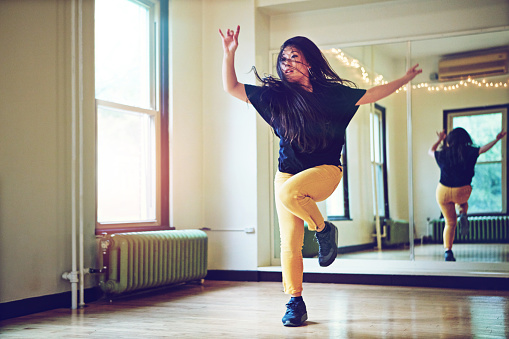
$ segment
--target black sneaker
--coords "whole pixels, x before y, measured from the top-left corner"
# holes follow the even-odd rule
[[[316,232],[315,236],[319,245],[319,251],[318,255],[319,261],[320,266],[325,267],[330,265],[336,259],[338,247],[337,244],[337,229],[335,225],[327,221],[324,222],[326,226],[324,230],[320,232]]]
[[[305,304],[302,298],[296,299],[292,297],[286,305],[287,309],[285,314],[282,319],[283,325],[292,327],[301,326],[307,319],[307,312]]]
[[[468,235],[469,231],[469,226],[468,219],[467,215],[462,213],[459,217],[458,219],[459,229],[459,233],[463,236],[464,236]]]
[[[452,250],[449,250],[445,251],[445,256],[444,254],[445,260],[446,261],[456,261],[456,259],[454,257]]]

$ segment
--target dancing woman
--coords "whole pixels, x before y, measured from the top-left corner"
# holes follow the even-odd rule
[[[436,200],[439,205],[445,220],[445,227],[443,233],[443,240],[445,252],[444,257],[446,261],[456,261],[452,249],[455,236],[455,231],[459,219],[459,233],[463,235],[469,234],[468,220],[467,216],[468,206],[468,201],[472,191],[471,183],[474,175],[474,168],[480,154],[484,153],[491,149],[495,144],[507,134],[505,131],[501,131],[494,140],[481,147],[474,147],[469,133],[464,128],[456,128],[447,134],[443,131],[437,133],[438,139],[431,147],[428,152],[430,156],[434,157],[440,169],[440,179],[436,191]],[[458,221],[457,218],[456,207],[458,207],[459,215]],[[438,150],[439,146],[445,139],[443,146]]]
[[[408,70],[404,76],[392,82],[365,90],[356,88],[355,84],[338,76],[332,69],[318,47],[308,38],[298,36],[285,41],[281,47],[277,60],[277,71],[279,79],[270,76],[262,79],[255,73],[262,86],[255,86],[238,82],[234,66],[235,53],[238,48],[239,25],[235,31],[228,29],[225,34],[219,29],[224,51],[222,70],[223,85],[226,92],[243,101],[251,103],[280,139],[278,170],[275,177],[275,198],[281,237],[281,260],[284,291],[292,296],[282,319],[284,326],[300,326],[307,318],[307,311],[302,296],[303,264],[302,251],[304,232],[304,222],[307,222],[309,230],[316,231],[315,235],[319,245],[318,261],[321,266],[329,266],[337,257],[337,227],[324,219],[315,202],[323,201],[333,193],[343,176],[340,158],[347,126],[360,105],[372,103],[391,94],[422,72],[416,65]]]

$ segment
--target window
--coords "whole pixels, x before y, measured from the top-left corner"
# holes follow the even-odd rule
[[[343,167],[343,176],[341,181],[338,186],[334,192],[330,197],[326,199],[326,206],[327,216],[328,220],[345,220],[350,219],[349,208],[348,192],[347,161],[347,157],[346,136],[345,138],[345,145],[344,143],[341,159],[341,163]]]
[[[376,217],[377,214],[377,207],[379,217],[389,219],[389,213],[388,195],[387,172],[386,148],[385,121],[385,108],[376,104],[375,105],[375,111],[370,114],[370,123],[371,131],[370,135],[371,147],[371,156],[373,192],[373,212]]]
[[[161,72],[167,69],[167,45],[160,46],[167,37],[163,28],[167,23],[167,8],[167,1],[161,2],[161,10],[158,2],[143,0],[95,0],[95,86],[97,129],[97,229],[101,231],[114,230],[133,230],[133,226],[157,229],[168,228],[168,207],[163,203],[168,201],[168,162],[167,132],[168,128],[167,107],[167,76]]]
[[[507,214],[507,138],[503,138],[491,149],[487,152],[480,155],[475,168],[475,173],[472,183],[473,190],[469,202],[469,214]],[[509,105],[477,108],[473,108],[458,110],[448,110],[444,111],[444,124],[447,131],[448,132],[455,128],[460,127],[464,128],[470,135],[475,146],[479,147],[484,145],[495,139],[496,135],[503,129],[507,130],[507,113]]]

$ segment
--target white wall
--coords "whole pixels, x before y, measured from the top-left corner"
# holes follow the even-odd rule
[[[203,1],[203,38],[202,43],[204,54],[202,62],[204,72],[202,77],[203,93],[203,209],[204,225],[214,230],[227,230],[208,232],[210,248],[209,269],[257,269],[257,234],[247,234],[241,230],[247,227],[257,228],[257,118],[254,110],[246,104],[230,96],[223,91],[221,78],[222,50],[221,40],[218,33],[218,29],[236,28],[240,24],[241,29],[235,63],[239,82],[253,83],[255,77],[249,71],[256,61],[255,54],[255,12],[254,1],[242,1],[223,0],[221,1]]]
[[[202,0],[178,0],[170,2],[169,10],[170,22],[170,52],[170,96],[169,100],[170,108],[170,219],[170,225],[179,229],[188,228],[200,228],[204,226],[203,184],[203,152],[204,148],[203,123],[203,95],[202,78],[204,74],[202,36]]]
[[[0,2],[0,41],[2,48],[0,55],[0,171],[0,302],[4,302],[57,293],[70,290],[70,283],[61,278],[62,273],[71,270],[71,96],[70,2],[61,1],[6,1]],[[84,0],[83,15],[85,48],[83,52],[84,90],[83,94],[84,130],[84,193],[85,267],[94,266],[95,238],[95,147],[93,85],[93,2]]]
[[[270,266],[272,259],[271,247],[272,248],[271,240],[271,210],[272,204],[269,198],[272,194],[272,182],[270,156],[270,150],[272,146],[271,140],[272,132],[266,122],[255,112],[256,117],[257,153],[257,249],[258,253],[257,266]],[[269,47],[270,17],[256,10],[255,15],[255,66],[260,74],[269,73],[270,62],[268,51]]]

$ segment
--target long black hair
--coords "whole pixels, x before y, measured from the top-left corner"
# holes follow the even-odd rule
[[[464,128],[458,127],[449,132],[441,149],[444,153],[446,161],[449,166],[459,165],[464,163],[466,159],[467,155],[467,149],[473,145],[472,139],[469,134]]]
[[[325,148],[330,137],[334,133],[330,129],[325,120],[323,109],[319,104],[320,100],[318,96],[305,90],[300,84],[291,82],[286,79],[281,66],[283,62],[283,52],[285,48],[292,47],[299,50],[309,65],[310,82],[314,93],[321,88],[327,87],[337,84],[341,84],[356,87],[355,83],[339,77],[333,70],[325,57],[317,46],[306,37],[297,36],[286,40],[281,47],[277,60],[277,71],[279,79],[269,76],[261,78],[253,67],[254,72],[258,80],[268,89],[266,97],[271,107],[272,114],[271,125],[275,130],[279,131],[280,136],[289,140],[297,145],[301,152],[308,153]]]

